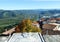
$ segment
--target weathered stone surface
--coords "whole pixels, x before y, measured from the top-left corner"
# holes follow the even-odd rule
[[[48,42],[60,42],[60,35],[44,35],[45,41]]]
[[[39,33],[22,33],[24,34],[20,33],[17,33],[13,34],[13,35],[8,42],[41,42],[41,40],[38,34]]]

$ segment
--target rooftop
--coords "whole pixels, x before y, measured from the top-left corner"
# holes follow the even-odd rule
[[[56,25],[60,25],[60,24],[56,23],[50,23],[48,24]]]

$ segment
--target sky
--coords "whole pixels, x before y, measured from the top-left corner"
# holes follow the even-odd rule
[[[0,9],[9,10],[18,10],[31,9],[60,9],[60,0],[0,0]]]

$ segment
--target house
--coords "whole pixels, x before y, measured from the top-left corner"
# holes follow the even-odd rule
[[[52,35],[60,35],[60,27],[59,26],[60,24],[54,23],[48,23],[50,24],[45,24],[44,23],[42,32],[43,36],[45,34],[49,35],[47,34]]]
[[[50,18],[52,19],[48,19],[47,22],[52,23],[54,23],[58,21],[54,18]]]
[[[47,29],[52,30],[56,27],[56,25],[48,24],[44,24],[43,27],[43,29]]]
[[[60,18],[56,18],[57,21],[60,21]]]
[[[60,24],[56,23],[50,23],[48,24],[56,25],[56,27],[52,30],[57,31],[55,30],[60,31]]]
[[[39,25],[38,22],[35,21],[31,24],[34,26],[38,27],[39,29]]]

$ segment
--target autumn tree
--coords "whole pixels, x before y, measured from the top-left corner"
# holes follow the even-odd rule
[[[17,31],[19,28],[20,32],[41,32],[41,29],[33,25],[32,26],[32,21],[30,19],[26,19],[24,20],[19,24],[17,28],[18,28]]]

